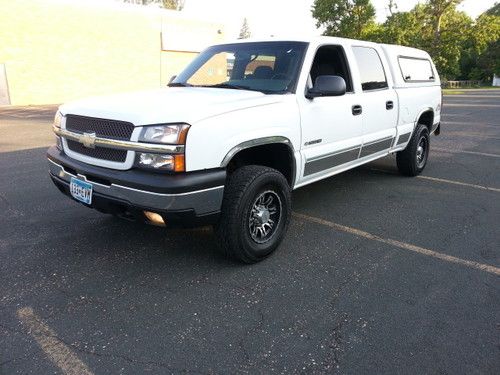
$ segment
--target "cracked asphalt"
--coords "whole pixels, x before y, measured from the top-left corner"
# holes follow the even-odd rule
[[[230,262],[218,253],[216,241],[210,229],[169,230],[118,220],[86,208],[60,194],[48,178],[45,150],[53,141],[50,125],[53,108],[0,108],[0,339],[0,374],[69,374],[46,354],[55,347],[38,345],[36,333],[20,320],[19,311],[33,311],[40,323],[50,328],[39,331],[69,349],[94,374],[184,373],[205,374],[261,373],[410,374],[498,374],[500,367],[500,285],[498,275],[371,240],[294,216],[288,235],[275,255],[258,265],[246,266]],[[293,192],[293,211],[437,252],[445,255],[500,268],[500,89],[445,96],[442,134],[431,139],[432,152],[423,176],[467,184],[461,185],[422,178],[406,178],[396,174],[395,158],[389,157]]]

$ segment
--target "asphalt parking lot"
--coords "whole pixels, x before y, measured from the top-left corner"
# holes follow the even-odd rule
[[[408,178],[397,175],[394,156],[294,191],[293,199],[294,218],[285,241],[275,255],[258,265],[244,266],[227,260],[216,251],[216,240],[209,229],[169,230],[114,219],[89,209],[62,196],[49,180],[44,150],[52,143],[50,108],[39,110],[0,110],[0,374],[9,374],[268,373],[407,374],[498,374],[500,362],[500,89],[445,96],[442,135],[431,138],[431,157],[422,177]]]

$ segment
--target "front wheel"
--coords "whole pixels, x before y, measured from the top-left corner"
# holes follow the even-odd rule
[[[404,150],[397,152],[396,159],[399,172],[404,175],[409,176],[417,176],[422,172],[426,165],[428,158],[430,147],[430,137],[428,128],[424,125],[418,124],[407,146]]]
[[[267,167],[252,165],[239,168],[229,177],[226,185],[222,207],[221,217],[215,229],[222,247],[229,256],[246,263],[254,263],[262,260],[268,256],[278,247],[287,231],[291,214],[291,194],[289,185],[284,176],[276,170]]]

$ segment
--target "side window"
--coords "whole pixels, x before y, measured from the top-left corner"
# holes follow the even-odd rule
[[[398,59],[402,75],[405,81],[434,81],[435,77],[433,71],[430,61],[427,59],[423,59],[407,57],[399,57]]]
[[[380,57],[375,49],[368,47],[353,47],[353,51],[359,68],[362,86],[363,91],[373,90],[387,88],[388,85],[385,73]]]
[[[353,90],[352,82],[347,62],[343,48],[340,46],[329,45],[320,47],[316,53],[310,72],[310,81],[308,84],[311,88],[319,75],[334,75],[342,77],[346,83],[346,92],[352,92]]]

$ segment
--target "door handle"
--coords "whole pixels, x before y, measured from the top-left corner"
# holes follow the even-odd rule
[[[352,113],[354,116],[362,114],[362,106],[360,105],[353,105],[352,108]]]
[[[392,110],[394,108],[394,104],[393,101],[387,101],[386,104],[386,109],[388,110]]]

